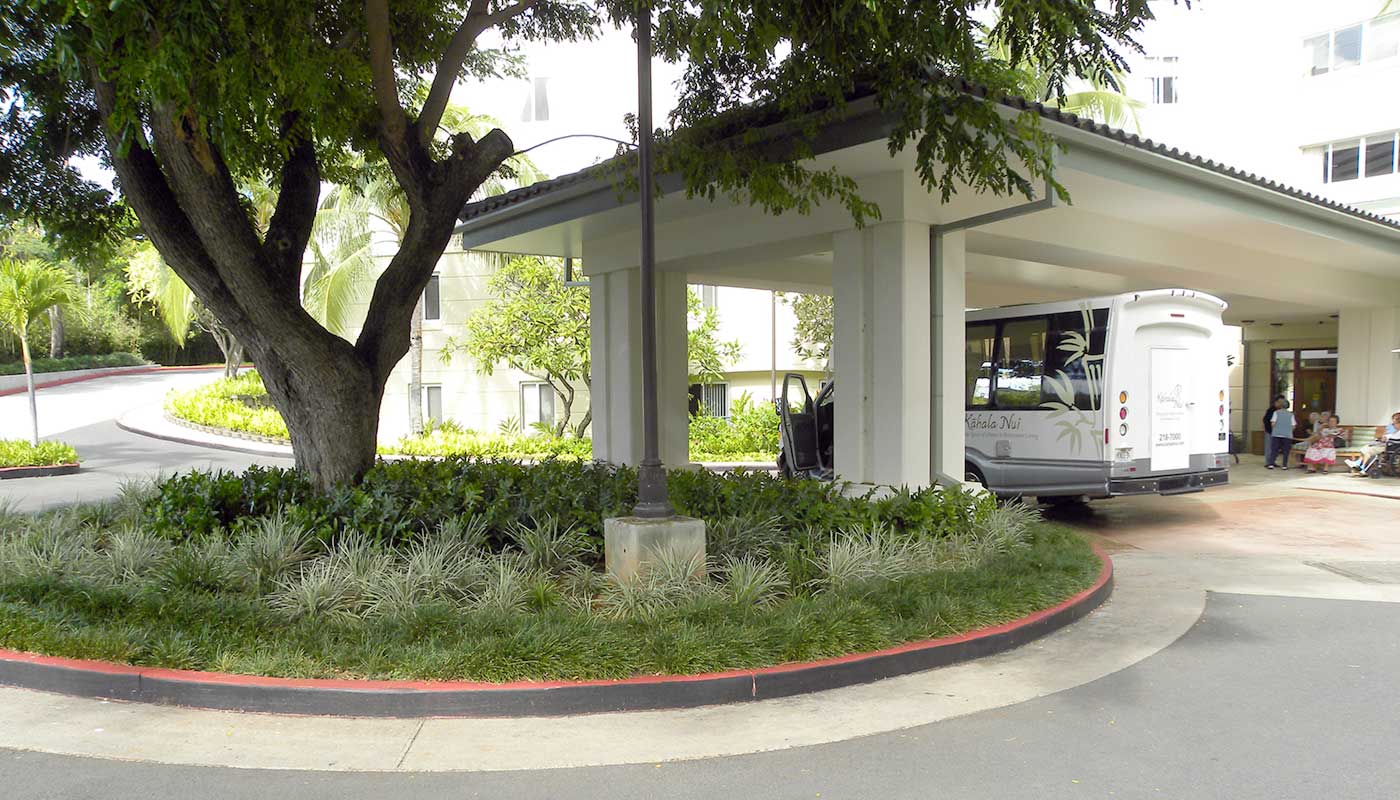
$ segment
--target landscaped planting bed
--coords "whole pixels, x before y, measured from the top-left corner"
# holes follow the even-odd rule
[[[221,431],[285,442],[289,439],[286,424],[268,400],[266,390],[255,371],[248,371],[236,378],[220,380],[195,389],[171,392],[165,403],[166,411],[175,421],[189,423],[204,430]],[[550,458],[584,460],[592,459],[591,439],[571,435],[560,436],[539,432],[476,432],[447,421],[418,436],[408,436],[378,448],[381,454],[426,457],[466,456],[534,460]],[[703,416],[692,418],[690,426],[690,459],[697,461],[775,465],[778,446],[778,419],[775,409],[765,404],[755,404],[742,394],[736,401],[728,419]]]
[[[57,359],[35,358],[32,365],[34,374],[90,369],[111,368],[148,365],[148,362],[137,354],[120,352],[101,355],[83,356],[71,356]],[[19,375],[24,374],[23,362],[0,363],[0,375]]]
[[[668,557],[635,581],[614,581],[600,569],[602,519],[627,512],[634,499],[635,472],[603,465],[553,461],[536,464],[450,459],[379,464],[358,487],[318,494],[294,471],[255,469],[243,474],[187,474],[152,487],[129,487],[117,502],[32,515],[9,513],[0,518],[0,648],[135,664],[278,676],[485,680],[616,678],[753,668],[877,649],[1010,621],[1060,602],[1093,584],[1102,566],[1088,545],[1072,532],[1040,522],[1032,511],[955,491],[898,493],[880,501],[846,498],[836,486],[747,473],[674,472],[669,480],[678,510],[707,520],[708,564]]]
[[[0,440],[0,469],[20,467],[44,467],[78,463],[78,455],[73,447],[65,443],[52,441],[42,441],[36,446],[25,440]]]

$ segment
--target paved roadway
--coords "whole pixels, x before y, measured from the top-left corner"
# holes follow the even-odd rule
[[[1379,798],[1400,796],[1399,718],[1400,604],[1214,594],[1202,619],[1184,638],[1149,659],[1092,683],[1025,703],[899,732],[814,747],[703,761],[528,772],[407,774],[333,773],[182,767],[0,751],[0,782],[14,798],[268,798],[568,798],[983,798],[1043,800],[1062,798],[1230,798],[1240,800]]]
[[[38,406],[41,437],[65,441],[77,448],[84,468],[77,474],[47,478],[11,479],[0,481],[0,503],[9,502],[21,510],[34,510],[81,500],[97,500],[115,495],[124,481],[193,468],[242,470],[254,463],[290,464],[290,459],[276,459],[167,442],[127,432],[118,428],[113,420],[132,408],[160,403],[167,391],[192,387],[218,378],[219,370],[152,373],[116,376],[38,390]],[[0,438],[27,438],[30,427],[26,395],[0,396]]]

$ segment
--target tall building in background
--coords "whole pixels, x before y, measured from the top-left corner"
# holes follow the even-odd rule
[[[1132,57],[1128,93],[1146,105],[1139,113],[1143,136],[1342,202],[1385,215],[1400,216],[1400,171],[1397,162],[1397,134],[1400,130],[1400,1],[1382,15],[1387,0],[1231,0],[1184,7],[1167,2],[1153,4],[1158,17],[1140,37],[1146,54]]]
[[[1144,104],[1138,115],[1142,136],[1380,215],[1400,217],[1400,15],[1400,2],[1373,0],[1231,0],[1196,3],[1190,9],[1167,2],[1153,4],[1158,17],[1139,38],[1146,52],[1131,57],[1127,93]],[[1256,452],[1262,452],[1261,416],[1274,394],[1283,394],[1301,414],[1337,410],[1338,339],[1348,339],[1361,349],[1385,323],[1371,311],[1343,309],[1322,319],[1280,310],[1245,323],[1231,402],[1238,411],[1232,426]],[[1318,274],[1320,288],[1330,276]]]

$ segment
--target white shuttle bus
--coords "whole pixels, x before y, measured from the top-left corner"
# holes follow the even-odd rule
[[[1228,482],[1229,420],[1227,343],[1221,315],[1227,305],[1218,298],[1191,290],[1165,289],[1087,300],[981,310],[966,314],[966,477],[1001,496],[1035,496],[1049,502],[1139,494],[1190,493]]]

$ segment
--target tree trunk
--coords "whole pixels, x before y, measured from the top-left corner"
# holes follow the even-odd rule
[[[294,453],[296,467],[306,473],[317,487],[323,490],[358,481],[373,465],[375,460],[380,406],[384,389],[384,381],[375,379],[367,369],[348,360],[326,360],[315,363],[297,363],[292,369],[280,369],[267,363],[275,358],[254,358],[274,405],[286,421]]]
[[[56,359],[64,357],[65,346],[65,330],[62,307],[57,304],[49,308],[50,332],[49,358]]]
[[[560,396],[563,405],[561,418],[556,425],[555,434],[556,438],[563,438],[569,429],[572,415],[572,408],[575,397],[575,390],[570,383],[561,379],[559,382],[564,390],[555,389],[556,394]]]
[[[37,405],[31,355],[27,338],[27,331],[22,331],[20,339],[22,358],[24,364],[31,419],[31,443],[34,447],[38,447],[39,441],[39,436],[37,418]]]
[[[591,424],[592,415],[591,406],[591,378],[587,377],[587,373],[585,371],[584,387],[589,393],[589,405],[585,410],[582,418],[579,424],[574,431],[576,438],[583,438],[585,433]]]
[[[244,349],[237,341],[231,339],[230,347],[225,353],[225,357],[224,378],[237,378],[244,356]]]
[[[424,430],[422,388],[423,332],[423,301],[420,297],[413,314],[410,326],[410,354],[409,358],[410,374],[408,390],[409,398],[409,426],[411,434],[415,436],[422,435]]]

